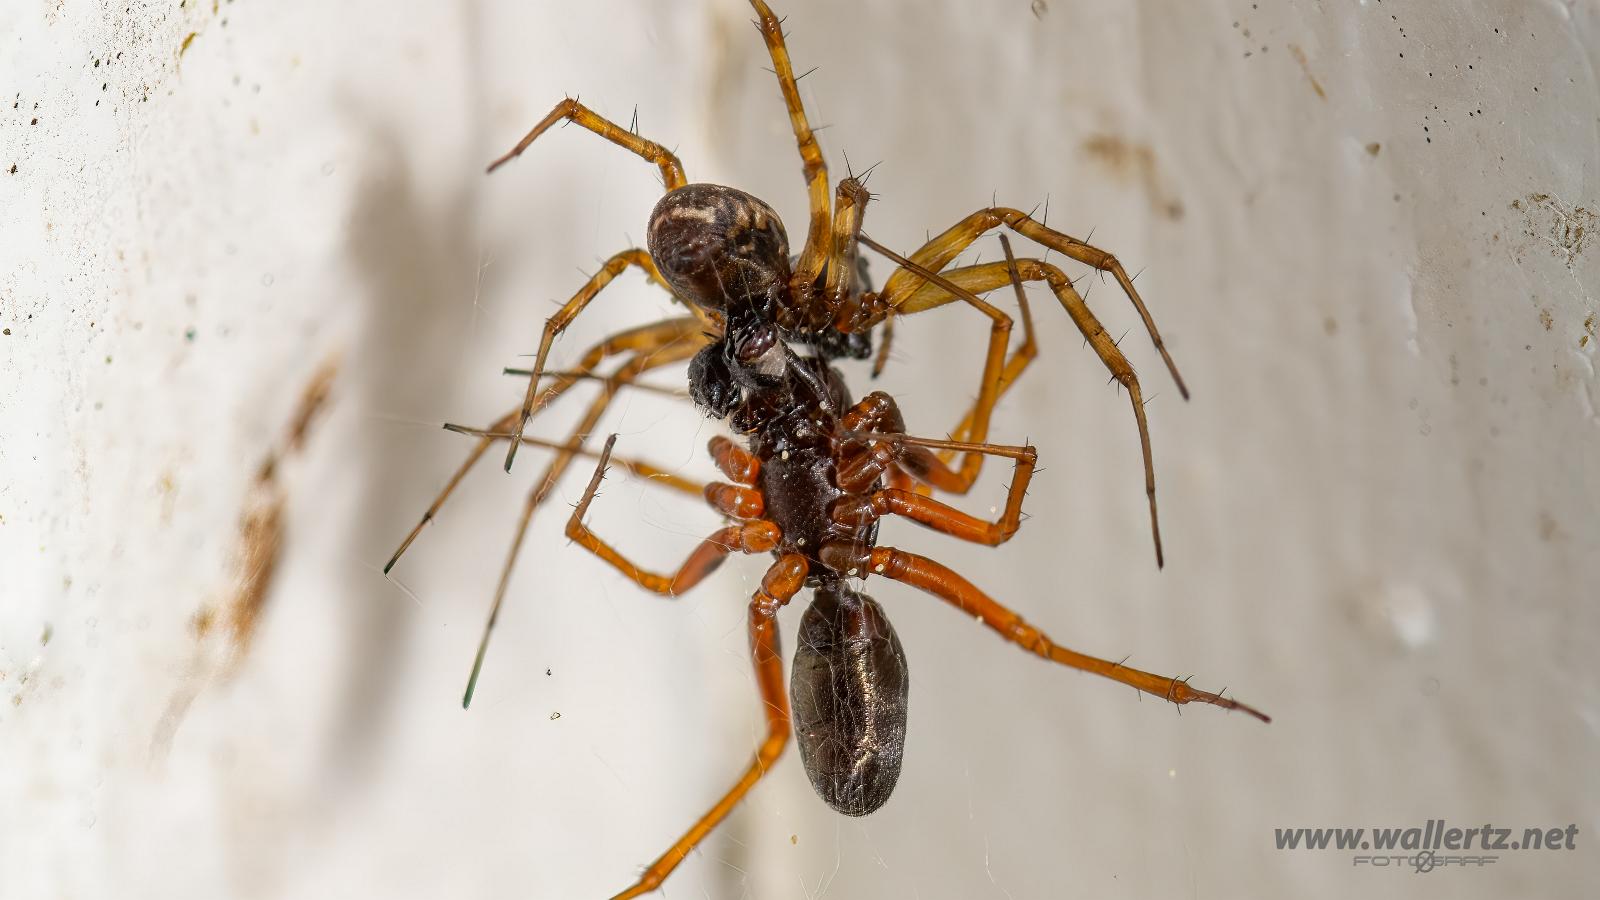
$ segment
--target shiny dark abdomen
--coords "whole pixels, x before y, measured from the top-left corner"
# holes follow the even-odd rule
[[[874,600],[835,581],[819,587],[800,624],[791,680],[794,731],[804,766],[816,792],[836,811],[851,816],[867,815],[885,804],[897,781],[903,759],[907,725],[909,676],[903,649],[883,610]]]

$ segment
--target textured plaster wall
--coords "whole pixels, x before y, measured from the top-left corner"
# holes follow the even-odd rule
[[[1034,293],[1044,353],[998,414],[996,437],[1040,446],[1028,524],[1004,549],[977,549],[892,523],[884,542],[938,555],[1069,645],[1232,691],[1276,715],[1270,726],[1200,708],[1185,713],[1029,658],[928,597],[874,581],[911,656],[911,746],[895,800],[868,820],[840,820],[817,801],[790,755],[667,885],[675,897],[1578,897],[1600,879],[1596,611],[1600,438],[1596,371],[1600,130],[1600,3],[1569,2],[1017,2],[786,3],[792,48],[830,163],[876,164],[868,231],[902,251],[994,198],[1026,208],[1050,198],[1050,223],[1115,250],[1131,267],[1196,395],[1181,403],[1114,287],[1091,279],[1089,301],[1124,342],[1147,386],[1169,563],[1152,566],[1131,416],[1059,309]],[[539,322],[605,256],[638,240],[659,188],[654,169],[569,128],[491,179],[480,170],[565,92],[679,150],[691,177],[745,186],[803,222],[799,167],[759,42],[740,3],[8,3],[0,9],[0,479],[0,897],[590,897],[618,889],[727,786],[762,727],[745,656],[743,605],[762,564],[741,559],[681,601],[651,599],[562,540],[559,527],[588,470],[581,465],[537,522],[472,711],[457,700],[519,503],[538,470],[531,450],[511,477],[485,464],[386,581],[377,570],[468,446],[439,422],[485,423],[517,400],[519,385],[497,373],[534,348]],[[343,368],[305,450],[283,464],[284,552],[250,652],[226,678],[194,634],[195,613],[229,595],[241,504],[312,371],[337,351]],[[1375,872],[1352,869],[1347,854],[1274,851],[1274,827],[1410,823],[1579,825],[1577,852],[1509,855],[1485,871]],[[953,306],[904,323],[885,385],[901,397],[914,431],[939,434],[974,390],[983,325]],[[646,561],[665,566],[716,524],[711,514],[615,471],[589,521]],[[606,420],[625,451],[700,478],[709,426],[674,402],[636,395]],[[598,335],[666,312],[662,298],[628,275],[557,349],[562,362]],[[1007,476],[992,467],[968,507],[997,503]]]

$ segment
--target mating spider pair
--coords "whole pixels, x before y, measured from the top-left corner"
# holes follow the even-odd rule
[[[812,785],[829,804],[846,815],[865,815],[885,803],[898,776],[904,749],[908,685],[905,654],[881,606],[849,583],[873,575],[900,581],[940,598],[1037,656],[1111,679],[1178,704],[1203,702],[1268,718],[1246,705],[1188,684],[1066,649],[936,560],[876,544],[879,519],[893,514],[966,541],[998,546],[1017,532],[1036,449],[988,443],[991,412],[1035,356],[1036,344],[1022,283],[1044,282],[1130,399],[1139,432],[1158,565],[1162,562],[1150,445],[1140,385],[1131,366],[1060,268],[1038,259],[1014,257],[1003,233],[1006,261],[946,268],[980,236],[1002,227],[1112,276],[1132,301],[1185,398],[1186,390],[1132,281],[1113,255],[1049,228],[1019,210],[995,206],[974,213],[904,257],[861,232],[869,195],[854,176],[841,180],[831,196],[827,168],[801,102],[779,22],[763,0],[752,0],[793,127],[808,187],[810,219],[804,246],[792,261],[784,226],[769,205],[735,188],[689,182],[671,151],[564,99],[489,171],[518,156],[556,122],[572,122],[660,167],[666,189],[648,224],[647,247],[616,253],[545,325],[522,405],[484,429],[447,427],[479,438],[473,450],[387,564],[389,570],[470,469],[496,441],[509,440],[506,469],[524,442],[557,451],[525,502],[462,702],[469,704],[516,557],[534,514],[578,455],[600,460],[566,527],[566,535],[640,585],[670,598],[690,590],[734,552],[775,556],[748,607],[751,649],[768,735],[735,785],[619,898],[653,891],[772,766],[794,732]],[[870,357],[875,327],[954,302],[967,303],[991,321],[976,400],[946,441],[909,436],[893,397],[877,391],[854,403],[832,359]],[[597,454],[585,445],[613,399],[649,371],[687,361],[690,395],[708,415],[726,421],[746,445],[718,436],[709,452],[728,482],[699,485],[639,461],[612,457],[615,434]],[[731,522],[702,541],[672,574],[647,571],[591,531],[583,520],[610,461],[705,500]],[[612,280],[633,266],[687,307],[688,314],[620,332],[592,346],[567,372],[544,371],[553,342]],[[930,496],[967,493],[990,455],[1011,460],[1015,471],[1002,512],[992,521],[969,515]],[[523,435],[528,419],[584,379],[598,380],[600,391],[565,441],[551,442]],[[775,615],[806,585],[815,588],[795,653],[792,706],[784,688]],[[857,254],[863,244],[898,265],[878,292],[866,285]],[[981,296],[1014,285],[1025,339],[1008,354],[1013,320]],[[598,367],[616,357],[622,364],[602,376]]]

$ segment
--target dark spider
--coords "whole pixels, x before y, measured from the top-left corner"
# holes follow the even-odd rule
[[[563,101],[489,171],[518,155],[558,120],[574,122],[658,165],[668,190],[649,218],[647,246],[614,255],[545,325],[522,407],[482,430],[445,426],[478,437],[478,444],[389,562],[386,573],[493,441],[510,439],[506,468],[524,442],[559,451],[525,503],[462,703],[470,701],[515,558],[532,515],[576,456],[599,456],[599,463],[565,529],[568,536],[648,590],[675,597],[699,583],[733,552],[776,556],[749,605],[750,646],[769,730],[748,768],[724,797],[618,898],[651,892],[774,764],[793,730],[814,789],[838,812],[865,816],[886,802],[899,774],[905,740],[908,681],[904,652],[881,606],[848,583],[874,574],[909,584],[950,603],[1021,647],[1050,661],[1097,674],[1178,704],[1201,702],[1268,717],[1220,694],[1061,647],[955,572],[926,557],[876,544],[879,518],[894,514],[963,540],[997,546],[1017,532],[1036,449],[987,443],[990,412],[1036,354],[1023,282],[1044,281],[1130,398],[1140,435],[1158,566],[1161,559],[1150,448],[1140,385],[1129,363],[1059,268],[1037,259],[1015,259],[1003,234],[1006,261],[946,268],[973,240],[1000,225],[1113,276],[1135,306],[1185,398],[1188,394],[1130,278],[1112,255],[1047,227],[1016,208],[980,209],[905,258],[860,232],[867,193],[855,176],[840,181],[830,205],[827,170],[800,101],[779,21],[762,0],[751,0],[793,124],[809,189],[810,220],[803,248],[791,259],[786,231],[770,205],[733,187],[688,182],[675,155],[569,99]],[[948,441],[909,437],[893,397],[877,391],[854,403],[832,359],[870,356],[872,328],[959,300],[977,309],[992,322],[977,398]],[[692,400],[743,438],[745,447],[719,435],[708,450],[728,482],[701,486],[641,462],[613,458],[614,434],[598,454],[583,447],[613,397],[645,372],[687,360]],[[731,522],[704,540],[671,575],[647,571],[607,544],[582,522],[611,461],[680,491],[701,495]],[[617,333],[589,349],[572,371],[545,372],[551,343],[610,281],[634,265],[686,306],[689,314]],[[1003,511],[990,522],[930,498],[931,491],[966,494],[989,455],[1013,460],[1014,474]],[[527,419],[582,379],[598,379],[602,391],[564,443],[523,436]],[[793,716],[784,689],[775,614],[806,585],[814,589],[793,663]],[[1007,356],[1012,320],[980,296],[1012,284],[1023,318],[1024,342]],[[899,265],[878,292],[868,287],[856,252],[863,243]],[[598,364],[615,355],[625,359],[610,375],[597,375]]]

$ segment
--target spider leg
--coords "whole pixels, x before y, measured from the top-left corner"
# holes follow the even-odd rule
[[[848,495],[835,502],[829,510],[832,521],[845,526],[862,526],[890,514],[902,516],[940,532],[974,543],[996,546],[1009,540],[1020,527],[1022,503],[1037,461],[1037,451],[1031,446],[1011,446],[943,441],[910,437],[902,434],[866,433],[858,436],[869,441],[883,441],[897,446],[903,454],[896,462],[920,477],[924,470],[949,473],[937,457],[927,452],[929,448],[958,450],[1000,456],[1014,460],[1014,478],[1008,490],[1004,511],[992,522],[971,515],[923,495],[896,486],[869,493]],[[911,451],[920,451],[925,457],[913,456]]]
[[[1009,609],[992,599],[957,573],[933,560],[886,546],[872,550],[865,567],[871,572],[918,588],[947,602],[980,621],[1006,639],[1047,660],[1114,680],[1178,705],[1199,702],[1242,711],[1264,722],[1271,721],[1268,716],[1250,706],[1215,693],[1193,689],[1185,680],[1157,675],[1077,652],[1053,643],[1049,637]]]
[[[585,284],[575,295],[546,321],[529,380],[520,416],[514,426],[505,462],[505,470],[509,472],[527,422],[532,413],[539,383],[553,342],[607,285],[630,266],[637,266],[655,283],[671,293],[648,253],[638,248],[631,248],[613,255]],[[691,307],[697,318],[704,322],[697,307]]]
[[[650,353],[696,333],[698,321],[688,316],[623,331],[596,344],[587,351],[574,370],[562,374],[539,395],[535,408],[540,409],[563,394],[574,384],[592,374],[592,370],[605,359],[625,352]],[[512,410],[484,429],[477,443],[396,550],[383,568],[385,575],[390,571],[422,531],[434,518],[456,488],[496,439],[493,434],[505,432],[514,425],[519,410]]]
[[[990,418],[1001,393],[1011,383],[1004,380],[1012,321],[1010,317],[963,286],[894,252],[865,235],[860,235],[861,242],[901,265],[914,268],[928,286],[945,292],[950,300],[959,299],[991,319],[991,329],[980,380],[980,390],[970,415],[972,421],[966,437],[979,444],[986,442]],[[846,330],[858,331],[868,327],[888,310],[897,309],[892,303],[899,296],[886,292],[863,295],[851,321],[840,326]],[[984,454],[968,452],[956,477],[939,487],[954,493],[964,493],[969,490],[981,471]],[[1017,371],[1026,366],[1026,358],[1018,356],[1023,360]]]
[[[970,266],[934,276],[926,267],[919,271],[903,268],[890,277],[883,292],[871,300],[880,308],[893,308],[904,314],[925,311],[959,299],[970,301],[967,297],[1012,282],[1045,281],[1113,377],[1128,391],[1139,434],[1153,538],[1158,566],[1164,565],[1156,503],[1153,460],[1141,386],[1130,363],[1059,267],[1034,259],[1010,259],[1006,262]],[[993,391],[980,396],[964,425],[971,439],[980,442],[986,437],[989,412],[1001,389],[998,383]],[[1018,375],[1031,357],[1026,357],[1016,371]],[[973,457],[969,456],[963,474],[973,465]]]
[[[1000,376],[1000,382],[996,395],[996,402],[1004,395],[1037,355],[1037,343],[1031,311],[1008,237],[1002,234],[999,238],[1006,258],[1007,276],[1013,286],[1018,304],[1023,328],[1023,340],[1011,357],[1006,362]],[[969,411],[953,433],[955,440],[969,440],[976,418],[976,408]],[[948,451],[941,451],[940,458],[947,462],[954,458]]]
[[[790,283],[801,296],[810,295],[827,262],[830,218],[827,169],[820,147],[808,122],[782,32],[782,23],[763,0],[750,0],[758,18],[756,24],[767,46],[789,116],[803,164],[803,173],[807,182],[810,216],[807,238]]]
[[[664,343],[656,350],[637,352],[609,378],[603,383],[601,391],[572,430],[564,447],[551,461],[525,500],[495,592],[463,698],[463,708],[470,704],[492,634],[508,588],[511,573],[536,510],[549,496],[558,480],[565,472],[620,389],[646,371],[687,359],[704,346],[706,339],[695,329],[675,341]],[[487,442],[494,438],[480,438]]]
[[[881,375],[888,363],[894,338],[894,327],[895,317],[892,311],[886,311],[879,337],[879,347],[870,373],[872,378],[876,379]],[[1031,327],[1028,333],[1031,339]]]
[[[977,211],[930,241],[911,256],[912,262],[938,272],[980,236],[1003,225],[1013,231],[1082,263],[1112,274],[1139,314],[1153,343],[1162,357],[1184,399],[1190,397],[1187,388],[1166,348],[1152,317],[1120,262],[1112,254],[1043,225],[1018,209],[995,207]],[[903,269],[894,273],[884,285],[883,294],[895,294],[906,281],[915,281],[919,276],[913,271]],[[895,307],[901,314],[918,311],[902,305]]]
[[[638,382],[630,386],[636,390],[682,400],[691,400],[691,396],[686,389]],[[569,370],[547,370],[542,374],[551,378],[570,377],[578,380],[591,381],[603,380],[604,376],[589,372],[576,372]],[[506,367],[502,371],[503,375],[521,377],[531,377],[533,370],[529,368]],[[508,433],[503,437],[510,438]],[[524,438],[524,443],[530,442]]]
[[[833,327],[848,320],[852,312],[852,303],[856,298],[856,279],[859,238],[865,207],[871,196],[854,176],[843,179],[838,185],[832,222],[831,241],[823,266],[825,273],[821,297],[815,297],[815,276],[811,281],[801,282],[798,275],[793,282],[795,295],[799,298],[807,327],[814,330]]]
[[[1008,239],[1002,234],[1000,240],[1008,262],[960,268],[939,273],[945,280],[971,294],[980,295],[996,289],[1009,281],[1015,289],[1023,330],[1023,340],[999,370],[989,411],[983,408],[985,392],[981,383],[979,396],[952,433],[954,440],[984,441],[987,436],[987,422],[993,408],[1037,356],[1037,343],[1031,311]],[[883,310],[884,319],[879,358],[874,367],[874,377],[879,373],[886,359],[895,313],[894,298],[880,295],[865,298],[868,306]],[[981,471],[982,458],[968,455],[955,488],[941,488],[956,493],[966,493]],[[919,290],[926,289],[930,295],[944,298],[940,303],[961,299],[960,295],[934,282],[922,281]],[[944,450],[937,455],[946,464],[955,458],[954,451]],[[983,425],[981,433],[974,433],[979,425]],[[984,376],[991,372],[986,364]]]
[[[668,193],[687,183],[682,165],[675,155],[662,146],[623,128],[595,113],[571,97],[561,101],[510,151],[490,164],[486,170],[490,173],[519,155],[556,122],[566,120],[573,122],[622,147],[659,167]]]
[[[621,466],[633,476],[654,484],[698,497],[703,495],[707,486],[644,461],[636,459],[611,456],[607,461]],[[447,431],[474,437],[494,439],[511,439],[510,432],[498,432],[447,423],[444,427]],[[525,445],[561,451],[568,449],[566,443],[524,435],[520,440]],[[599,452],[585,448],[574,451],[574,455],[581,458],[597,459],[602,456]],[[627,386],[636,390],[646,387],[635,383]]]
[[[787,553],[769,568],[749,605],[749,628],[751,652],[767,726],[766,737],[757,749],[754,759],[731,789],[660,857],[650,865],[636,883],[615,896],[612,900],[626,900],[654,891],[701,840],[726,817],[731,810],[772,767],[786,746],[791,730],[789,700],[784,685],[776,614],[803,586],[808,569],[805,557]]]
[[[939,273],[944,280],[970,293],[980,295],[999,288],[1010,281],[1016,288],[1025,338],[1005,361],[998,375],[998,383],[994,392],[994,402],[998,402],[1037,356],[1037,343],[1031,310],[1020,284],[1024,279],[1015,259],[1011,257],[1009,243],[1002,234],[1008,260],[1004,263],[997,262],[953,269]],[[923,311],[960,299],[959,295],[936,283],[924,282],[919,285],[912,284],[901,297],[890,297],[881,294],[874,300],[890,316],[884,323],[893,322],[890,302],[900,302],[917,307],[916,311]],[[983,412],[981,408],[982,394],[980,390],[980,396],[968,410],[951,434],[957,440],[976,440],[973,434]],[[950,450],[939,453],[941,460],[948,462],[955,457]]]
[[[718,435],[711,438],[708,444],[708,450],[718,468],[724,475],[738,484],[747,485],[755,485],[760,468],[760,463],[758,458],[725,436]]]
[[[780,536],[777,526],[770,522],[757,520],[724,527],[705,539],[693,550],[674,574],[664,575],[646,570],[634,563],[597,536],[582,521],[603,479],[617,435],[613,434],[607,440],[592,478],[568,521],[566,532],[568,537],[646,589],[666,596],[676,596],[686,592],[717,569],[731,552],[754,553],[768,552],[776,547]],[[739,491],[750,490],[715,484],[707,486],[707,499],[712,499],[711,488],[721,487]],[[753,518],[761,513],[759,492],[753,492],[757,503]]]

